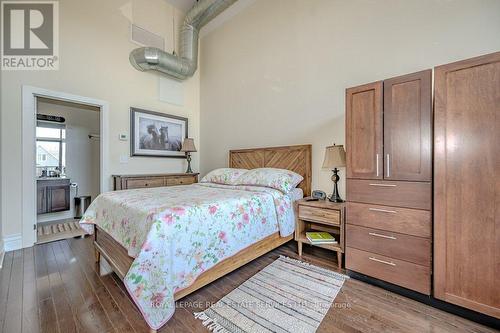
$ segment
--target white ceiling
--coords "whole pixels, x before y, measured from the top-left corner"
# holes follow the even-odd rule
[[[241,12],[246,8],[254,3],[257,0],[238,0],[232,5],[223,12],[216,17],[201,29],[200,37],[203,37],[223,24],[227,21],[231,19]]]
[[[196,2],[196,0],[164,0],[169,3],[175,7],[183,11],[183,12],[187,12]]]
[[[203,27],[200,33],[200,38],[206,35],[232,18],[242,11],[247,7],[254,3],[257,0],[239,0],[234,4],[232,5],[222,13]],[[166,2],[183,11],[183,12],[187,12],[198,1],[194,0],[165,0]]]

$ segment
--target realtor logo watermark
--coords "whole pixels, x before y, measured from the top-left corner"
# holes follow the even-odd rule
[[[56,1],[1,1],[1,70],[57,70],[59,66],[58,2]]]

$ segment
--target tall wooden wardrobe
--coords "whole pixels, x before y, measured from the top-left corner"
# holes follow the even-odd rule
[[[346,269],[363,277],[375,278],[376,282],[428,303],[482,322],[497,322],[495,318],[500,319],[500,52],[436,67],[434,71],[434,112],[432,106],[430,70],[352,88],[346,90],[347,213],[346,228]]]
[[[425,294],[431,294],[431,219],[432,197],[432,121],[431,70],[419,72],[348,89],[346,93],[346,115],[347,189],[346,268],[385,281]]]
[[[434,147],[435,151],[434,226],[434,297],[500,319],[500,52],[442,66],[435,67],[435,132]]]

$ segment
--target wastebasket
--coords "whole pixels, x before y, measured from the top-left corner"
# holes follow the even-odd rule
[[[74,204],[75,210],[75,219],[81,219],[81,218],[89,206],[91,202],[91,196],[77,196],[73,198],[75,199],[74,200],[75,206]]]

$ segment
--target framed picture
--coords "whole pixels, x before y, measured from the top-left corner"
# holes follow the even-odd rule
[[[188,119],[186,118],[150,111],[132,107],[130,108],[131,130],[131,156],[163,157],[186,158],[185,153],[180,152],[183,140],[188,137]]]

